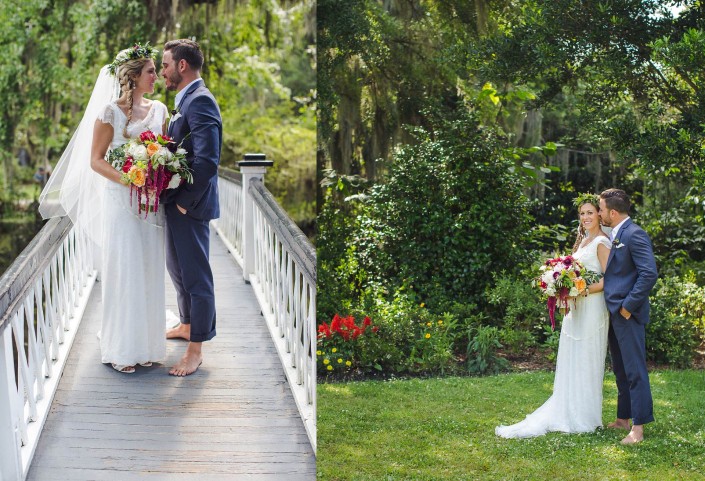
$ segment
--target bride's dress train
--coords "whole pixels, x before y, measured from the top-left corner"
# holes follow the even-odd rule
[[[591,432],[602,425],[602,396],[609,323],[609,315],[605,304],[603,292],[591,294],[585,298],[578,298],[562,322],[555,375],[553,394],[545,403],[521,422],[508,426],[500,426],[495,429],[496,435],[506,438],[520,438],[540,436],[553,431],[572,433]],[[597,253],[598,242],[610,247],[609,240],[605,237],[599,237],[589,244],[579,249],[574,255],[587,269],[597,272],[602,272]]]

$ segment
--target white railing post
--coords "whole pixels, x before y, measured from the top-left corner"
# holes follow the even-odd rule
[[[17,408],[13,405],[18,392],[12,390],[16,388],[13,362],[12,333],[10,329],[4,329],[0,335],[0,481],[18,480],[22,478],[22,471],[20,449],[21,443],[18,428]]]
[[[250,182],[254,179],[261,179],[264,183],[264,176],[266,172],[266,168],[273,166],[273,161],[267,160],[265,154],[244,154],[244,160],[238,163],[242,176],[242,237],[243,277],[248,284],[250,280],[250,274],[254,273],[255,260],[254,235],[254,215],[252,199],[248,192]]]

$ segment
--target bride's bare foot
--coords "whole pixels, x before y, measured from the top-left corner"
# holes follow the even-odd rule
[[[177,327],[170,329],[166,330],[166,339],[175,339],[179,338],[187,340],[190,340],[190,324],[186,324],[180,323]]]
[[[169,372],[170,375],[183,377],[192,374],[197,371],[197,370],[202,363],[203,359],[201,351],[201,343],[190,342],[185,354],[181,359]]]
[[[623,429],[629,431],[630,427],[629,420],[624,419],[620,419],[618,418],[613,422],[608,424],[606,428],[615,429]]]

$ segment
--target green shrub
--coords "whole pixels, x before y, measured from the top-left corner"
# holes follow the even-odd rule
[[[479,327],[470,329],[468,333],[469,341],[467,352],[467,368],[470,373],[479,375],[492,374],[496,374],[508,368],[509,364],[506,359],[497,356],[496,351],[503,346],[499,342],[500,332],[495,326],[481,326]]]
[[[454,361],[453,347],[457,325],[457,321],[449,312],[440,317],[434,315],[426,309],[422,309],[416,312],[417,316],[414,320],[415,334],[413,338],[408,360],[408,370],[413,373],[429,373],[438,372],[442,374],[453,367]]]
[[[415,290],[436,314],[448,311],[455,301],[483,304],[486,286],[494,271],[515,269],[523,253],[522,244],[529,222],[526,200],[522,193],[521,179],[515,171],[515,161],[503,147],[502,140],[492,129],[482,128],[470,113],[454,119],[436,120],[433,131],[417,130],[418,143],[405,146],[398,151],[384,183],[372,187],[366,200],[368,208],[361,213],[360,231],[354,243],[359,247],[356,253],[360,268],[392,290],[404,284],[413,285]]]
[[[517,277],[510,276],[504,273],[496,279],[495,286],[489,289],[487,299],[491,307],[493,325],[500,327],[500,337],[506,349],[515,354],[522,352],[527,348],[535,345],[542,332],[541,327],[537,332],[537,326],[547,325],[547,313],[545,303],[540,296],[539,290],[530,284],[531,274],[521,274]]]
[[[542,347],[550,349],[547,355],[547,359],[551,361],[556,361],[557,357],[558,348],[560,337],[560,329],[552,330],[550,324],[543,324],[544,336],[544,342],[542,343]]]
[[[646,328],[646,336],[647,358],[658,363],[665,363],[678,367],[686,367],[690,366],[695,355],[697,346],[702,342],[703,313],[705,306],[705,289],[696,285],[691,277],[686,276],[685,278],[671,277],[659,279],[651,296],[651,310],[650,317],[651,321]]]

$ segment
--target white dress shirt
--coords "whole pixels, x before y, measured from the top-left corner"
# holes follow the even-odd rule
[[[617,234],[619,230],[622,226],[630,217],[628,216],[623,220],[616,226],[615,226],[611,232],[610,237],[611,235],[611,241],[613,241],[617,238]]]
[[[188,90],[193,84],[202,80],[201,76],[188,84],[181,90],[176,94],[175,99],[175,108],[178,109],[180,104],[181,100],[184,96]]]

